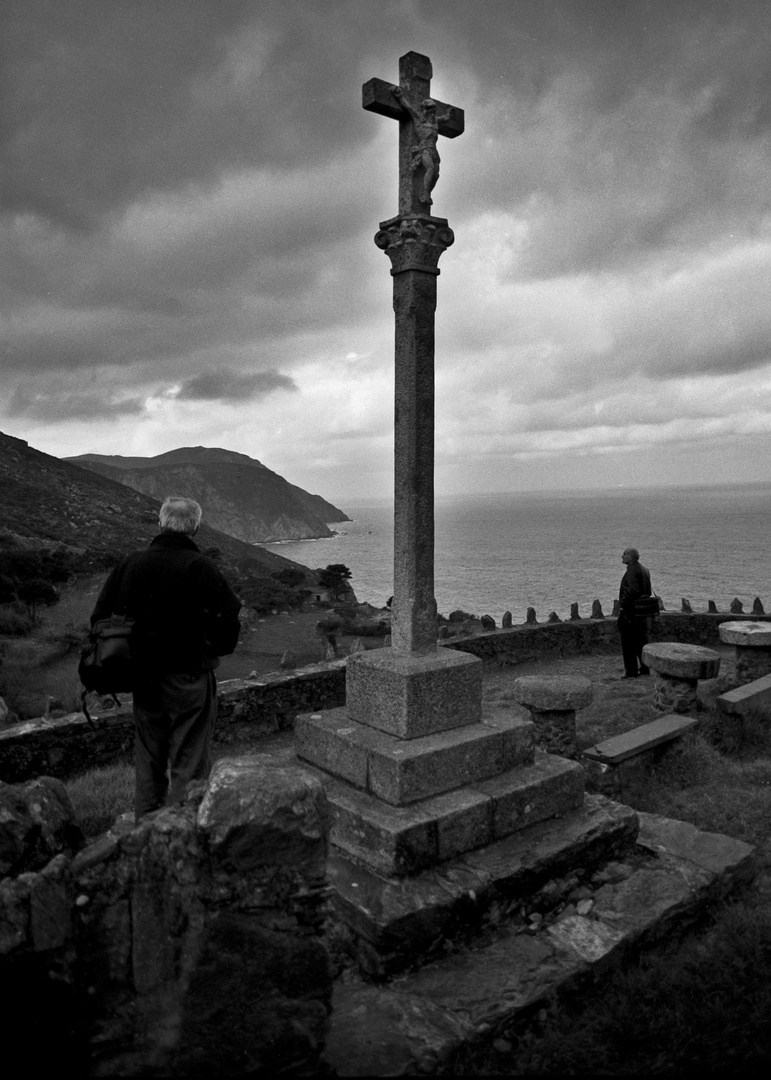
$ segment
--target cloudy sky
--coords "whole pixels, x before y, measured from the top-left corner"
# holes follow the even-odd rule
[[[431,56],[436,98],[466,109],[466,133],[440,144],[443,165],[432,211],[449,219],[457,241],[442,257],[437,318],[437,489],[439,493],[771,480],[771,4],[764,0],[108,0],[2,0],[1,347],[0,429],[56,456],[93,452],[150,456],[184,445],[220,446],[247,453],[299,485],[338,501],[391,492],[393,325],[389,261],[372,243],[379,222],[397,213],[397,123],[361,109],[361,83],[374,76],[396,82],[399,56],[411,49]]]

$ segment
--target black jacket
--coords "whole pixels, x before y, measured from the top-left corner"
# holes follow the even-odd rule
[[[109,617],[115,612],[124,613],[135,619],[136,625],[132,640],[132,652],[139,671],[148,675],[176,673],[196,674],[217,667],[219,656],[232,653],[237,643],[240,629],[238,614],[241,604],[214,563],[200,551],[191,538],[181,533],[163,532],[154,538],[148,549],[136,551],[122,559],[109,576],[96,603],[90,623]]]
[[[651,596],[651,584],[650,573],[638,560],[629,564],[622,579],[619,592],[619,599],[622,614],[627,617],[635,617],[635,600],[645,596]]]

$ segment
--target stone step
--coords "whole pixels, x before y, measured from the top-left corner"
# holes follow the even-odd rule
[[[516,711],[490,710],[483,714],[482,722],[411,739],[402,739],[351,720],[347,709],[339,708],[324,713],[307,714],[297,718],[295,732],[298,757],[394,806],[405,806],[499,774],[519,764],[532,762],[534,751],[533,725]]]
[[[353,981],[336,985],[325,1059],[334,1074],[341,1077],[419,1075],[453,1071],[452,1058],[459,1050],[527,1017],[538,1003],[548,1004],[621,961],[633,950],[664,939],[679,925],[696,917],[705,905],[755,876],[752,847],[730,838],[702,832],[684,823],[641,813],[641,827],[637,850],[644,857],[638,869],[616,884],[606,883],[596,890],[590,915],[568,915],[532,934],[509,924],[482,948],[459,950],[381,987]]]
[[[533,764],[518,766],[490,780],[471,785],[403,807],[389,805],[367,793],[319,773],[323,780],[331,810],[331,840],[334,845],[378,872],[388,875],[414,874],[545,819],[562,815],[577,808],[583,800],[585,774],[577,763],[538,752]]]
[[[407,878],[386,877],[333,846],[328,863],[329,881],[333,888],[332,905],[361,967],[371,976],[382,977],[417,963],[420,957],[443,948],[444,943],[475,930],[482,931],[506,909],[516,904],[550,878],[571,872],[577,865],[590,867],[614,857],[633,847],[639,826],[636,811],[598,795],[590,795],[563,817],[535,823],[502,839]]]

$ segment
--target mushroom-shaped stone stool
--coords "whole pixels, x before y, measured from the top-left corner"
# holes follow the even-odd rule
[[[588,706],[592,700],[591,680],[581,676],[557,676],[553,677],[521,676],[514,681],[513,690],[516,700],[530,711],[538,745],[548,752],[571,758],[577,757],[576,734],[576,710]]]
[[[705,647],[675,642],[662,642],[644,645],[641,660],[654,671],[654,709],[665,714],[675,713],[693,715],[698,709],[697,688],[698,680],[717,677],[720,665],[720,656],[715,652]]]
[[[771,673],[771,622],[751,622],[729,621],[719,625],[719,635],[722,642],[735,645],[736,680],[739,685],[744,685]]]

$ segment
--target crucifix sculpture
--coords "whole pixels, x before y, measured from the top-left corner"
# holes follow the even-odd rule
[[[395,317],[395,463],[393,649],[397,655],[412,655],[436,651],[436,604],[434,593],[434,319],[439,256],[455,239],[446,219],[431,216],[432,193],[439,175],[438,135],[454,138],[464,132],[464,111],[430,98],[431,63],[428,58],[412,51],[399,59],[399,86],[374,78],[363,85],[363,108],[399,120],[399,215],[381,223],[374,242],[391,258]]]

